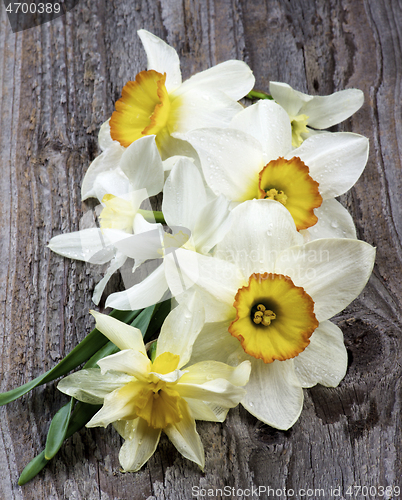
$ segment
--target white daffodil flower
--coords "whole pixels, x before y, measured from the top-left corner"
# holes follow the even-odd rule
[[[179,248],[185,252],[187,261],[195,258],[196,253],[207,255],[224,236],[228,228],[229,202],[222,196],[217,197],[209,192],[199,171],[188,158],[181,158],[173,168],[164,186],[162,210],[166,222],[169,227],[179,229],[173,234],[163,234],[160,241],[156,237],[149,245],[145,245],[143,239],[148,233],[143,233],[140,238],[112,230],[105,230],[106,236],[110,239],[121,254],[137,260],[140,251],[141,263],[147,259],[161,258],[160,265],[140,282],[121,292],[111,294],[106,301],[106,306],[122,310],[140,309],[158,302],[164,298],[169,288],[166,276],[166,262],[171,261],[180,280],[180,261],[177,257],[177,252]],[[182,281],[183,290],[192,286],[193,282],[186,282]],[[171,273],[172,267],[168,266]]]
[[[149,224],[140,213],[140,206],[143,201],[157,194],[162,190],[164,183],[164,168],[155,141],[155,136],[147,136],[140,139],[123,151],[117,168],[102,171],[91,179],[91,196],[96,197],[101,203],[101,210],[99,216],[100,228],[95,227],[95,220],[91,220],[94,227],[85,228],[79,231],[58,235],[52,238],[48,245],[51,250],[65,257],[101,265],[110,263],[104,277],[96,286],[93,297],[94,304],[98,304],[104,289],[112,274],[122,267],[128,257],[117,250],[106,234],[107,229],[119,230],[125,234],[142,234],[156,227],[161,231],[161,225]]]
[[[269,199],[278,201],[289,210],[299,231],[308,230],[305,235],[307,240],[325,237],[356,237],[353,221],[349,214],[334,198],[344,193],[353,186],[361,174],[366,164],[368,156],[368,139],[360,135],[351,133],[321,133],[308,139],[297,149],[292,149],[291,138],[291,128],[288,116],[284,109],[273,101],[261,101],[243,110],[233,118],[229,129],[212,128],[196,130],[188,133],[185,137],[197,151],[206,181],[216,195],[222,194],[237,204],[250,199]]]
[[[127,82],[122,91],[122,97],[116,103],[116,108],[109,121],[104,124],[99,135],[99,143],[104,152],[91,170],[107,168],[121,152],[121,148],[125,148],[145,135],[155,135],[158,148],[164,160],[174,155],[196,156],[189,144],[174,137],[174,133],[183,133],[197,128],[214,126],[224,127],[228,125],[235,114],[243,108],[237,101],[245,96],[253,87],[255,79],[250,68],[243,61],[229,60],[194,75],[182,83],[179,57],[176,51],[159,38],[145,30],[141,29],[138,33],[147,55],[148,69],[139,73],[133,81]]]
[[[66,377],[58,385],[59,390],[81,401],[92,404],[104,404],[88,423],[87,427],[108,426],[111,422],[125,441],[119,453],[119,460],[124,471],[137,471],[145,464],[155,451],[163,430],[181,454],[204,469],[204,450],[195,425],[195,420],[223,422],[230,407],[236,407],[246,392],[242,387],[247,383],[250,372],[250,363],[246,361],[235,368],[216,361],[202,361],[189,366],[193,344],[204,323],[203,307],[195,302],[191,314],[185,305],[180,305],[170,313],[163,324],[157,344],[155,359],[151,361],[147,355],[140,331],[109,316],[92,312],[96,320],[96,327],[116,345],[121,351],[98,361],[99,368],[81,370]]]
[[[275,82],[270,82],[269,88],[270,93],[277,103],[285,109],[289,116],[292,128],[292,143],[295,148],[299,147],[305,139],[316,133],[316,129],[320,130],[329,128],[343,121],[351,116],[362,106],[364,99],[364,95],[362,91],[357,89],[348,89],[337,92],[327,96],[311,96],[295,90],[289,85],[285,83]]]
[[[332,387],[337,386],[346,373],[347,357],[341,330],[328,320],[341,311],[360,294],[370,276],[374,262],[375,250],[369,244],[353,239],[322,239],[303,244],[303,238],[297,230],[289,213],[281,204],[270,200],[252,200],[237,206],[231,213],[232,226],[216,247],[214,258],[197,254],[197,280],[192,276],[195,271],[193,261],[186,262],[186,255],[179,249],[177,253],[181,263],[182,279],[196,281],[193,288],[204,305],[207,323],[194,344],[192,362],[205,357],[235,365],[247,358],[253,366],[243,406],[261,421],[280,429],[287,429],[293,425],[301,412],[303,401],[303,387],[312,387],[318,383]],[[181,290],[181,282],[167,270],[168,282],[173,293]],[[188,301],[188,292],[176,297],[180,303]]]

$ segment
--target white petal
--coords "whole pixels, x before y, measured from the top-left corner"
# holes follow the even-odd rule
[[[159,302],[162,298],[168,288],[164,274],[164,267],[162,264],[142,281],[136,285],[124,291],[111,294],[106,301],[106,307],[110,307],[121,310],[135,310],[144,308]]]
[[[375,249],[370,245],[361,241],[349,239],[319,239],[298,247],[291,248],[281,253],[275,265],[275,272],[289,276],[296,286],[302,286],[315,302],[314,312],[319,322],[330,318],[341,311],[358,296],[366,284],[371,274],[375,258]]]
[[[102,373],[106,373],[108,371],[115,371],[127,374],[137,378],[139,380],[146,380],[148,376],[151,365],[150,359],[141,351],[136,351],[132,349],[127,349],[113,354],[99,360],[97,363],[101,369]]]
[[[180,304],[170,312],[163,323],[157,344],[156,355],[157,356],[164,352],[169,352],[180,356],[180,361],[178,368],[184,366],[190,359],[193,344],[204,324],[205,315],[204,308],[195,293],[193,296],[188,304]]]
[[[65,257],[73,259],[80,260],[94,264],[103,264],[111,260],[115,254],[115,250],[103,233],[97,228],[90,228],[70,233],[57,235],[50,240],[48,247],[54,252]]]
[[[123,422],[126,428],[124,432],[125,436],[130,436],[125,438],[125,441],[119,453],[119,461],[124,471],[131,472],[137,472],[146,463],[156,450],[160,437],[161,429],[154,429],[148,425],[146,421],[141,418]],[[116,422],[115,426],[119,432],[122,426],[120,422]]]
[[[229,201],[221,195],[215,198],[204,206],[202,212],[198,217],[193,232],[195,246],[198,252],[206,254],[219,242],[220,242],[230,227],[229,214]]]
[[[160,140],[158,136],[158,146],[163,162],[163,166],[165,171],[170,169],[172,164],[169,160],[170,157],[177,156],[185,156],[190,158],[199,163],[198,156],[191,144],[186,141],[184,137],[176,137],[175,134],[170,135],[167,132]],[[174,135],[175,137],[171,136]]]
[[[289,429],[297,420],[301,412],[303,404],[303,391],[295,375],[292,360],[286,361],[275,361],[272,363],[266,364],[261,360],[252,359],[252,368],[250,380],[246,387],[247,394],[242,404],[249,412],[263,422],[273,427],[284,430]]]
[[[272,200],[252,200],[242,203],[232,210],[230,215],[231,227],[222,240],[217,246],[214,255],[219,258],[233,263],[240,268],[243,274],[247,279],[253,273],[273,272],[275,261],[280,252],[289,247],[303,243],[303,238],[297,231],[292,217],[289,212],[282,204]]]
[[[184,373],[183,371],[177,369],[173,371],[166,374],[156,373],[158,372],[150,372],[150,376],[151,375],[157,379],[171,384],[175,383],[180,380]]]
[[[170,134],[177,133],[184,134],[192,130],[208,127],[227,127],[235,115],[243,109],[241,105],[228,97],[222,92],[205,89],[189,90],[177,97],[175,93],[172,96],[171,112],[169,118],[168,126]]]
[[[205,89],[213,89],[221,91],[234,100],[237,101],[244,97],[254,87],[255,79],[251,70],[247,64],[241,61],[235,60],[229,60],[193,75],[189,80],[185,81],[176,94],[180,94],[191,89],[198,91]]]
[[[326,238],[347,238],[356,239],[356,229],[352,218],[348,211],[335,199],[329,199],[323,201],[322,205],[313,211],[318,218],[318,222],[312,227],[308,229],[311,239]]]
[[[179,57],[175,49],[167,44],[159,38],[144,29],[142,29],[137,32],[141,40],[147,55],[148,65],[147,64],[148,70],[152,69],[162,74],[166,73],[166,80],[165,84],[166,88],[169,93],[181,85],[182,79],[181,80],[180,62]]]
[[[193,383],[184,383],[180,380],[178,384],[175,386],[175,390],[184,398],[188,397],[194,399],[199,399],[203,401],[214,403],[228,408],[237,406],[245,395],[245,391],[242,387],[236,386],[223,379],[215,379],[201,384]]]
[[[311,177],[319,183],[319,189],[321,196],[325,199],[332,198],[341,195],[353,186],[360,176],[366,164],[368,157],[368,150],[369,146],[367,138],[360,135],[344,132],[345,133],[324,133],[315,135],[303,142],[301,146],[285,157],[289,159],[295,156],[300,158],[309,168]]]
[[[302,113],[301,109],[304,104],[312,100],[313,97],[295,90],[289,85],[285,83],[279,82],[270,82],[269,87],[270,93],[277,103],[283,107],[289,115],[294,117]]]
[[[60,391],[83,402],[91,404],[102,404],[106,395],[123,386],[131,381],[132,377],[128,375],[119,373],[110,373],[106,376],[101,374],[101,370],[96,367],[91,369],[83,369],[68,376],[61,380],[57,386]]]
[[[251,369],[251,365],[249,361],[245,361],[236,367],[229,366],[228,364],[209,360],[200,362],[185,368],[185,372],[180,381],[181,384],[192,383],[200,385],[213,379],[224,379],[236,386],[245,386],[249,379]]]
[[[264,155],[264,162],[265,164],[284,155],[292,150],[292,131],[289,117],[285,110],[279,105],[273,101],[267,100],[260,100],[259,102],[246,108],[234,117],[230,125],[231,128],[235,128],[249,134],[260,142]]]
[[[109,266],[106,271],[104,276],[98,283],[95,287],[92,299],[95,304],[98,305],[103,293],[106,286],[109,280],[114,273],[123,266],[126,261],[126,256],[118,252],[111,261]]]
[[[258,197],[258,176],[264,165],[262,147],[258,140],[249,135],[234,129],[223,129],[209,128],[186,133],[186,137],[196,150],[200,158],[206,181],[216,195],[222,194],[230,200],[241,201]]]
[[[161,224],[157,224],[147,223],[140,214],[137,214],[134,220],[134,229],[136,234],[132,235],[120,230],[105,229],[104,233],[117,249],[126,256],[136,260],[136,267],[143,261],[150,259],[160,259],[163,255],[163,240],[164,232]]]
[[[303,387],[312,387],[319,383],[327,387],[336,387],[346,374],[347,366],[347,352],[344,343],[341,329],[329,321],[323,321],[310,337],[310,343],[304,351],[294,358],[294,366],[296,374]]]
[[[99,146],[102,150],[103,151],[110,147],[115,141],[111,138],[110,131],[110,119],[108,119],[108,120],[104,122],[100,128],[98,136],[98,140]]]
[[[308,123],[311,127],[319,129],[326,129],[343,121],[352,115],[363,105],[364,99],[364,95],[362,91],[357,89],[346,89],[327,96],[315,96],[312,100],[305,104],[301,111],[304,114],[308,116]]]
[[[140,382],[131,382],[130,387],[131,390],[129,394],[127,390],[122,396],[120,388],[106,395],[104,399],[104,403],[102,407],[92,418],[86,425],[86,427],[107,427],[109,424],[121,419],[125,419],[135,413],[135,406],[134,401],[139,392],[144,386],[144,384]]]
[[[113,143],[91,163],[82,181],[81,190],[81,196],[83,201],[92,197],[96,197],[96,194],[94,190],[94,183],[98,175],[102,172],[117,168],[119,164],[122,155],[125,150],[126,149],[114,140]]]
[[[234,298],[239,288],[246,283],[237,267],[230,263],[209,256],[205,256],[187,250],[179,249],[173,254],[168,255],[165,259],[166,280],[173,295],[177,296],[188,290],[192,287],[197,291],[204,306],[206,315],[206,321],[221,321],[233,317],[234,310],[233,305]],[[183,298],[177,297],[180,303]]]
[[[146,354],[141,331],[137,328],[133,327],[118,320],[109,315],[103,314],[92,310],[91,313],[94,317],[96,321],[96,328],[102,333],[121,350],[132,349]]]
[[[189,407],[191,414],[195,420],[211,421],[216,422],[223,422],[230,408],[225,408],[216,404],[212,403],[205,402],[189,398],[186,398],[186,401]]]
[[[198,464],[203,470],[205,463],[203,447],[199,436],[196,430],[195,420],[190,414],[186,403],[182,400],[180,409],[183,416],[183,419],[179,422],[175,424],[171,424],[166,427],[164,431],[178,451],[186,458]]]
[[[126,198],[126,194],[133,190],[129,181],[119,167],[118,168],[98,173],[93,184],[93,192],[95,197],[101,202],[106,194],[111,194],[114,196]]]
[[[163,161],[163,166],[165,173],[165,178],[177,163],[181,160],[189,161],[193,163],[195,162],[194,158],[186,156],[180,155],[174,155],[176,156],[171,156]],[[184,142],[186,141],[181,141]]]
[[[133,190],[146,189],[149,197],[157,194],[162,190],[164,182],[164,173],[162,161],[155,142],[155,136],[146,136],[135,141],[126,149],[121,158],[120,167],[130,181]]]
[[[185,227],[193,231],[197,219],[207,202],[207,196],[202,177],[197,168],[190,159],[181,158],[173,168],[165,184],[163,191],[163,197],[162,210],[165,220],[169,226],[175,225]]]
[[[228,328],[230,324],[230,320],[218,323],[206,323],[197,338],[193,346],[192,355],[189,364],[194,364],[206,360],[214,360],[226,363],[228,359],[240,346],[240,342],[228,332]]]

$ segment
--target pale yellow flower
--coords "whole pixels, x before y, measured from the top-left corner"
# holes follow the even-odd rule
[[[169,314],[164,323],[157,344],[155,359],[151,360],[147,355],[140,331],[109,316],[93,312],[97,328],[122,350],[97,362],[100,368],[82,370],[63,379],[58,386],[61,391],[81,401],[93,404],[104,404],[88,423],[87,427],[108,426],[111,422],[125,440],[118,456],[124,471],[138,471],[155,451],[163,430],[183,456],[204,468],[204,450],[195,425],[195,419],[223,422],[229,409],[237,405],[246,394],[242,387],[248,382],[251,364],[247,361],[234,368],[217,361],[202,361],[187,367],[194,342],[204,324],[203,308],[194,295],[191,302],[192,315],[186,305],[180,305]]]

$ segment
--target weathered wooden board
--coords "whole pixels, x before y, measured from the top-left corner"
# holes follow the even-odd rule
[[[181,457],[165,438],[152,459],[138,474],[121,474],[117,458],[121,440],[112,428],[83,430],[68,441],[58,455],[41,474],[25,487],[17,487],[17,479],[25,464],[43,449],[51,416],[66,400],[51,383],[0,409],[0,498],[6,500],[73,500],[186,499],[192,498],[199,487],[243,489],[262,486],[287,490],[287,495],[261,494],[261,498],[306,498],[299,489],[322,489],[309,498],[364,498],[347,494],[349,486],[402,486],[401,378],[402,350],[401,316],[402,214],[402,174],[401,170],[402,130],[402,3],[397,0],[158,0],[81,0],[74,10],[53,22],[13,35],[2,5],[0,9],[1,149],[0,218],[0,350],[1,390],[7,390],[32,379],[55,364],[91,329],[91,292],[102,270],[59,258],[45,247],[52,235],[77,229],[89,207],[80,202],[80,183],[85,170],[98,152],[96,136],[100,125],[111,113],[123,85],[147,64],[136,30],[143,27],[163,38],[179,51],[184,77],[229,58],[244,59],[254,71],[258,88],[267,90],[269,80],[284,81],[302,91],[324,95],[343,88],[358,87],[365,92],[365,106],[338,129],[362,133],[370,138],[371,152],[367,168],[356,186],[340,200],[352,211],[360,238],[378,247],[374,274],[363,294],[336,321],[342,326],[350,357],[349,371],[338,389],[318,387],[305,392],[305,408],[299,421],[287,432],[270,429],[239,408],[231,412],[225,424],[198,423],[206,453],[206,473]],[[231,492],[228,498],[246,498],[248,492]],[[383,498],[379,492],[365,498]],[[208,498],[225,497],[218,492]]]

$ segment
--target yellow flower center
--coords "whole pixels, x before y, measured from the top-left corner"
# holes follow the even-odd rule
[[[155,429],[163,429],[169,425],[180,422],[183,417],[180,411],[179,404],[181,398],[178,392],[168,386],[166,382],[159,381],[157,384],[152,383],[141,391],[136,397],[135,405],[135,409],[137,416],[142,418],[147,421],[148,425]]]
[[[307,126],[308,116],[304,114],[301,114],[296,116],[290,116],[291,125],[292,129],[292,146],[295,148],[299,147],[302,143],[303,139],[301,135],[303,133],[309,133]]]
[[[319,207],[323,201],[318,189],[319,185],[309,174],[309,169],[300,158],[294,157],[288,161],[281,157],[276,160],[273,160],[266,165],[259,174],[259,198],[263,199],[267,198],[277,200],[286,206],[293,218],[298,230],[305,229],[314,225],[318,219],[314,213],[314,209]]]
[[[229,325],[229,332],[240,341],[245,352],[254,357],[268,363],[278,360],[282,361],[295,357],[307,347],[310,337],[319,324],[314,313],[314,302],[302,287],[296,287],[290,278],[279,274],[265,273],[263,274],[254,274],[250,276],[248,285],[239,289],[235,297],[234,306],[237,312],[236,319]]]
[[[136,416],[140,417],[147,421],[148,425],[156,429],[163,429],[170,424],[176,423],[182,420],[183,416],[180,410],[180,402],[181,398],[178,392],[172,388],[176,384],[163,381],[151,373],[150,380],[140,391],[135,397],[134,406]],[[158,356],[152,364],[151,371],[161,374],[166,374],[172,372],[178,367],[180,356],[165,352]]]
[[[102,200],[104,207],[99,217],[101,229],[118,229],[129,233],[133,233],[133,224],[136,213],[131,202],[122,198],[110,194],[106,194]]]
[[[116,103],[116,109],[113,113],[110,120],[110,131],[112,139],[118,141],[122,146],[127,147],[136,140],[146,135],[154,135],[163,134],[163,129],[166,127],[169,116],[170,108],[170,100],[165,86],[166,74],[162,74],[152,70],[140,72],[136,77],[135,81],[130,81],[123,87],[122,96]]]

